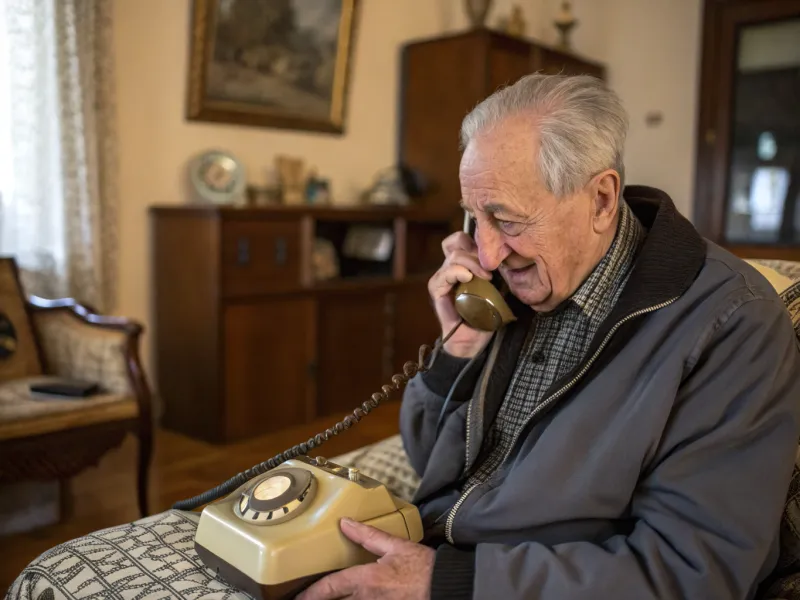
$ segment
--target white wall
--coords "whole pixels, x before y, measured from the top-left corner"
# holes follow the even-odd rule
[[[349,202],[369,184],[375,172],[395,161],[398,48],[408,40],[464,28],[463,0],[361,0],[362,10],[353,60],[346,135],[336,136],[184,121],[190,0],[115,0],[115,57],[118,73],[118,120],[120,140],[121,263],[120,302],[117,312],[149,323],[150,272],[147,209],[152,204],[184,202],[184,167],[191,155],[210,147],[226,147],[243,160],[254,183],[262,182],[276,152],[302,156],[331,179],[336,202]],[[660,186],[672,194],[681,211],[690,214],[694,148],[693,141],[701,0],[574,0],[573,6],[580,23],[572,35],[576,52],[607,62],[610,81],[620,93],[632,116],[627,161],[630,181]],[[554,43],[557,33],[551,24],[560,0],[521,0],[531,36]],[[664,123],[656,129],[646,128],[643,117],[651,109],[664,113]],[[515,0],[497,0],[489,18],[490,25],[508,11]]]
[[[695,130],[701,45],[702,0],[573,0],[573,11],[580,21],[573,34],[575,50],[605,62],[608,67],[608,78],[611,85],[620,95],[629,113],[631,121],[626,154],[627,179],[629,183],[640,183],[658,187],[669,193],[682,213],[691,219],[695,153]],[[547,22],[541,22],[540,40],[556,42],[556,31],[549,24],[552,18],[548,16]],[[562,0],[538,0],[547,15],[555,14]],[[660,113],[663,118],[660,125],[650,128],[646,123],[646,116],[650,111]]]
[[[626,157],[630,183],[643,183],[661,188],[670,194],[678,207],[686,216],[691,217],[695,153],[695,134],[701,42],[702,0],[606,0],[608,29],[605,57],[610,67],[610,83],[622,97],[631,116],[631,122]],[[645,116],[650,110],[663,113],[663,121],[658,127],[650,128],[645,124]]]

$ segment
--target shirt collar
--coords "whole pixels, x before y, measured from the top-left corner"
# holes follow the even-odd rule
[[[620,217],[615,238],[606,254],[587,278],[570,299],[576,305],[592,320],[603,321],[617,300],[631,271],[637,253],[644,239],[644,229],[625,201],[620,201]]]

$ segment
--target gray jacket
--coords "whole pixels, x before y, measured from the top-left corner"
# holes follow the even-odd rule
[[[405,448],[422,481],[415,499],[425,522],[427,543],[437,548],[432,587],[432,598],[534,598],[542,600],[606,599],[740,599],[756,597],[759,584],[777,563],[779,522],[798,445],[800,410],[800,352],[788,313],[770,284],[752,267],[702,238],[660,190],[629,185],[624,197],[649,233],[622,296],[593,341],[585,360],[563,379],[555,383],[532,415],[503,465],[486,484],[462,492],[461,482],[474,465],[483,439],[503,399],[532,316],[528,308],[510,299],[518,321],[500,331],[453,392],[440,432],[435,431],[448,392],[466,362],[443,353],[430,370],[408,382],[401,411],[401,430]]]

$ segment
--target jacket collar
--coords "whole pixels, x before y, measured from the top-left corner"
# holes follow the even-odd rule
[[[605,324],[610,325],[633,313],[680,297],[689,287],[703,266],[706,253],[706,242],[687,219],[679,213],[671,199],[665,192],[648,186],[627,186],[622,196],[645,229],[647,233],[625,288]],[[531,309],[509,294],[507,299],[510,307],[523,323],[530,323]],[[601,327],[598,338],[605,328]]]
[[[678,298],[686,292],[696,278],[704,263],[707,249],[706,242],[687,219],[679,213],[669,196],[663,191],[648,186],[627,186],[624,192],[625,199],[648,233],[625,289],[612,314],[611,321],[645,308]]]

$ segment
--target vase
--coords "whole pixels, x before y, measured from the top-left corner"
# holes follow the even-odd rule
[[[560,32],[560,38],[558,46],[563,49],[567,50],[571,49],[570,38],[570,34],[573,29],[578,23],[572,12],[570,1],[563,1],[561,7],[560,11],[553,23]]]
[[[464,0],[465,8],[470,23],[473,28],[478,28],[483,27],[492,4],[494,0]]]

